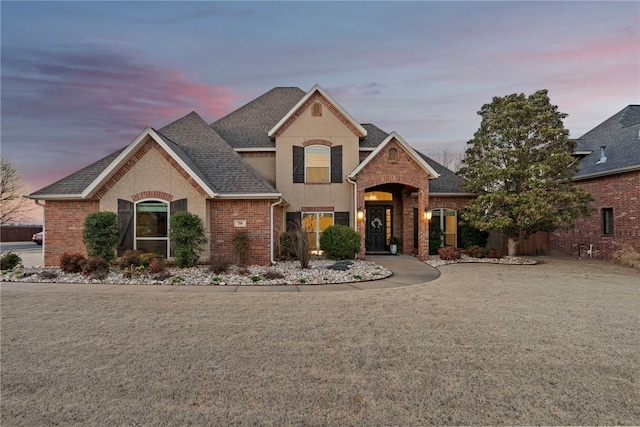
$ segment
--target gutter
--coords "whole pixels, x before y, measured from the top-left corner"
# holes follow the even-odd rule
[[[615,169],[602,172],[594,173],[573,178],[573,182],[574,181],[586,180],[605,176],[612,175],[640,170],[640,165],[635,165],[628,167]]]
[[[351,176],[347,176],[347,178],[346,178],[348,182],[354,185],[354,208],[353,213],[354,211],[354,229],[357,233],[357,220],[358,222],[357,215],[358,208],[357,205],[357,182],[352,180]]]
[[[270,259],[271,265],[276,265],[276,262],[274,258],[274,207],[282,203],[284,199],[281,196],[278,201],[275,202],[270,205]]]

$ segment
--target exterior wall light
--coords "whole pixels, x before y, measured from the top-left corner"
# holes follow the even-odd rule
[[[425,208],[423,215],[424,220],[429,221],[432,219],[432,211],[427,208]]]
[[[360,206],[357,211],[357,220],[359,221],[363,221],[364,219],[364,212]]]

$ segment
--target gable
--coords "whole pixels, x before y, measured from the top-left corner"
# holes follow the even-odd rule
[[[349,174],[349,178],[355,178],[359,172],[366,168],[375,159],[382,155],[383,150],[390,148],[392,148],[391,145],[405,153],[415,162],[417,166],[428,174],[430,179],[438,178],[441,175],[430,165],[409,145],[395,132],[392,132],[374,151]]]
[[[317,84],[268,132],[269,137],[276,138],[280,136],[299,119],[304,115],[306,118],[311,117],[317,117],[315,106],[319,106],[323,117],[329,114],[336,118],[351,133],[359,138],[365,138],[367,134],[366,129],[362,126],[327,93]],[[319,134],[326,133],[326,131],[317,133]]]

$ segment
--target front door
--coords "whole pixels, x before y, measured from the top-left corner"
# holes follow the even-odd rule
[[[369,206],[367,209],[367,214],[366,216],[367,220],[366,239],[368,242],[368,251],[385,251],[387,248],[387,241],[386,237],[387,233],[387,225],[386,210],[384,206]]]

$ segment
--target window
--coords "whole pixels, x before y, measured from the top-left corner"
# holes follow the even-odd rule
[[[457,211],[446,209],[433,209],[431,223],[435,223],[439,225],[442,231],[442,246],[456,246],[457,240]]]
[[[614,234],[614,225],[613,208],[602,208],[603,228],[603,234],[610,235]]]
[[[305,182],[310,183],[330,183],[330,178],[331,151],[330,147],[319,145],[305,147]]]
[[[303,230],[307,233],[309,248],[313,253],[318,253],[320,249],[319,240],[321,232],[334,224],[334,216],[333,212],[304,212],[302,215],[302,224]]]
[[[169,241],[168,234],[168,228],[169,208],[167,203],[159,200],[146,200],[136,204],[135,215],[135,249],[146,252],[159,254],[167,258],[169,253],[168,248]]]

